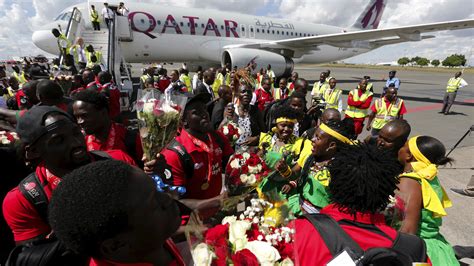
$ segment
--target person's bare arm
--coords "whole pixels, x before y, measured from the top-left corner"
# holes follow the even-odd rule
[[[17,123],[17,119],[16,117],[17,111],[11,110],[4,108],[0,108],[0,119],[4,120],[12,124],[16,124]]]
[[[376,115],[373,111],[369,116],[368,121],[366,128],[367,131],[370,131],[372,128],[372,122]]]
[[[398,187],[400,194],[405,201],[405,217],[401,227],[400,232],[411,234],[417,234],[420,221],[421,217],[421,211],[423,203],[422,197],[421,186],[417,180],[405,177],[401,177]]]

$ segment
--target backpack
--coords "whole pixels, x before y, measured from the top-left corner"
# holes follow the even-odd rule
[[[87,265],[88,258],[75,254],[70,251],[55,237],[54,233],[47,239],[35,240],[15,247],[10,253],[5,266],[22,266],[33,265],[44,266],[63,265],[68,266]],[[18,187],[21,193],[34,207],[43,221],[48,222],[48,207],[49,201],[43,188],[47,183],[42,183],[34,171],[21,181]],[[96,161],[110,159],[110,155],[102,151],[92,151],[90,152]]]
[[[388,265],[399,266],[397,265],[410,266],[414,262],[427,262],[426,247],[424,241],[420,238],[416,236],[398,232],[395,240],[393,240],[376,226],[369,224],[359,223],[355,221],[347,220],[341,220],[337,222],[329,216],[322,214],[305,214],[304,217],[310,221],[316,229],[320,235],[334,259],[346,251],[357,266],[368,265]],[[393,241],[392,247],[388,248],[370,248],[364,251],[341,227],[340,225],[359,227],[387,238]]]
[[[186,178],[190,179],[193,175],[194,171],[194,163],[191,156],[186,150],[184,146],[175,139],[173,139],[170,143],[167,148],[177,154],[183,166],[184,171]],[[224,141],[215,131],[211,131],[211,136],[214,137],[219,147],[223,150],[224,146]]]

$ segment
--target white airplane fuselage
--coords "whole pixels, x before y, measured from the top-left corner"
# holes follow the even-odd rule
[[[285,39],[343,32],[344,28],[326,25],[307,23],[283,19],[257,16],[207,9],[173,7],[129,2],[127,6],[130,11],[128,16],[132,33],[132,42],[121,42],[122,54],[126,61],[133,63],[165,61],[182,62],[211,62],[220,63],[225,46],[239,44]],[[295,63],[324,63],[348,58],[372,50],[364,48],[343,48],[325,45],[301,47],[291,57]],[[57,20],[53,23],[44,26],[41,30],[34,33],[33,40],[38,47],[50,53],[57,54],[58,50],[56,42],[50,31],[60,23],[62,29],[66,29],[67,21]],[[92,31],[92,27],[89,14],[91,8],[86,4],[79,4],[68,8],[63,12],[70,12],[75,7],[81,11],[87,31]],[[91,3],[96,5],[96,10],[100,13],[103,3]],[[47,42],[41,39],[50,34],[51,41]],[[106,27],[102,19],[101,20],[101,27]]]

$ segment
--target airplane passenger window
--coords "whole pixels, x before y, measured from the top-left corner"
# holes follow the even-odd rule
[[[270,32],[270,30],[267,30],[268,35]]]
[[[205,27],[204,24],[201,24],[201,27],[204,28]]]
[[[182,22],[180,22],[180,26],[183,27],[184,25],[184,23]]]
[[[302,33],[299,33],[300,38],[302,35]]]
[[[161,25],[161,21],[159,20],[157,20],[157,24],[160,25]]]
[[[289,32],[286,32],[287,37],[289,34]]]
[[[221,26],[221,30],[224,30],[224,26],[222,24]]]
[[[198,24],[196,23],[194,24],[197,29],[198,25]]]
[[[242,27],[242,31],[245,31],[245,27]]]
[[[190,27],[190,23],[188,21],[187,26]]]
[[[291,32],[291,36],[293,36],[293,32]]]
[[[306,37],[306,33],[302,36]]]
[[[251,30],[249,31],[254,32],[254,29],[252,28],[249,29]]]
[[[277,31],[277,34],[279,34],[279,31]]]
[[[259,29],[256,29],[257,33],[261,32],[259,30]]]
[[[276,31],[272,30],[272,34],[275,34],[275,32]]]

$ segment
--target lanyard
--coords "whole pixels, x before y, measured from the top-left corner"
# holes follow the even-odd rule
[[[193,143],[198,147],[199,147],[204,150],[207,154],[208,158],[208,171],[207,176],[202,186],[201,187],[202,190],[207,190],[209,187],[209,183],[212,173],[214,147],[213,145],[213,141],[210,134],[208,132],[207,136],[209,140],[209,145],[208,145],[203,141],[198,139],[193,136],[188,132],[186,132]]]

